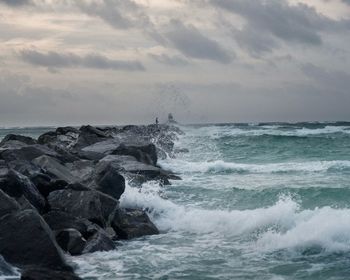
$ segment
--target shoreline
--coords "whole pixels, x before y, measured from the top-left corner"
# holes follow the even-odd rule
[[[125,189],[125,180],[133,187],[141,187],[144,182],[155,181],[162,185],[170,184],[170,180],[182,179],[172,172],[161,168],[157,163],[158,159],[174,155],[174,142],[182,131],[174,125],[128,125],[100,127],[83,126],[78,129],[74,127],[59,127],[54,131],[47,132],[35,139],[25,136],[9,134],[0,142],[0,232],[0,256],[4,256],[4,261],[0,260],[0,267],[7,267],[7,274],[15,273],[6,263],[21,269],[21,279],[79,279],[66,259],[65,254],[76,256],[89,253],[116,249],[115,240],[128,240],[146,235],[159,234],[158,230],[143,209],[124,209],[119,206],[119,199]]]

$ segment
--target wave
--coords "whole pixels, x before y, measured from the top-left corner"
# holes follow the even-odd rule
[[[329,207],[317,208],[313,210],[301,210],[298,202],[287,196],[281,196],[275,204],[269,207],[250,210],[234,210],[230,211],[220,210],[209,210],[188,206],[178,205],[159,196],[160,187],[147,183],[142,190],[137,189],[127,186],[126,190],[121,199],[121,207],[138,207],[146,209],[149,213],[152,220],[162,232],[173,231],[197,234],[213,234],[246,239],[250,236],[250,244],[256,249],[262,251],[273,251],[283,249],[301,249],[319,247],[323,250],[331,252],[338,251],[350,251],[350,209],[337,209]]]
[[[173,170],[180,173],[228,173],[226,172],[235,173],[278,173],[301,172],[317,172],[338,171],[342,171],[350,169],[350,161],[345,160],[323,161],[297,162],[278,163],[262,164],[247,164],[230,162],[226,162],[221,160],[205,162],[192,162],[176,159],[174,160],[168,160],[160,163],[163,168]]]
[[[293,137],[305,137],[312,136],[325,135],[339,133],[346,134],[350,134],[350,126],[327,126],[320,128],[295,128],[287,127],[280,125],[266,125],[256,127],[252,126],[247,128],[241,128],[236,126],[224,127],[215,126],[205,127],[198,129],[198,133],[201,133],[202,136],[208,136],[213,139],[219,139],[223,137],[251,136],[262,136],[266,135],[270,136]]]

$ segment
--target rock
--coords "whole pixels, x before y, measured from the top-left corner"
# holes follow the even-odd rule
[[[177,179],[178,177],[172,173],[161,169],[161,168],[139,162],[132,156],[128,156],[108,155],[100,161],[96,168],[98,171],[107,161],[114,169],[119,170],[119,172],[126,176],[136,184],[141,184],[147,181],[152,180],[159,180],[162,182],[167,183],[167,179]]]
[[[120,174],[118,168],[116,168],[113,164],[105,162],[105,164],[100,164],[98,168],[97,169],[97,173],[95,177],[95,183],[97,184],[97,188],[96,189],[106,194],[111,196],[116,199],[119,199],[122,194],[124,193],[125,189],[125,181],[124,177]]]
[[[24,160],[15,160],[8,163],[8,167],[11,169],[13,169],[22,174],[29,177],[37,174],[42,172],[41,168],[34,164],[30,161]]]
[[[112,153],[121,143],[122,142],[118,139],[112,138],[84,147],[82,150],[88,152],[93,152],[106,155]]]
[[[2,145],[9,141],[18,141],[24,143],[28,145],[33,145],[37,143],[37,141],[30,137],[25,136],[21,135],[9,134],[7,135],[6,135],[0,143],[0,145]]]
[[[38,143],[43,144],[47,144],[51,146],[54,146],[64,148],[69,148],[73,146],[76,142],[79,134],[79,132],[76,128],[70,127],[61,127],[56,129],[56,131],[52,131],[45,133],[38,138]]]
[[[15,199],[12,198],[5,193],[1,190],[0,191],[0,217],[4,216],[5,215],[19,210],[20,208],[18,204]]]
[[[70,172],[70,170],[55,159],[49,156],[45,155],[43,155],[33,160],[33,163],[42,168],[47,173],[54,176],[55,178],[63,180],[69,183],[72,183],[78,181],[78,178],[74,177]]]
[[[47,212],[43,217],[44,219],[53,231],[59,231],[67,229],[74,229],[80,232],[85,239],[89,238],[97,231],[99,227],[88,220],[84,218],[76,217],[66,212],[60,211],[54,211]]]
[[[32,182],[25,176],[21,174],[16,171],[10,169],[6,175],[0,179],[0,189],[2,190],[10,196],[16,198],[20,198],[23,194],[29,202],[37,209],[41,212],[45,209],[45,199],[40,193]]]
[[[71,228],[67,228],[56,232],[55,234],[56,240],[58,244],[64,251],[69,253],[72,255],[78,255],[82,254],[86,244],[86,241],[80,232],[75,229]]]
[[[119,207],[119,202],[111,197],[99,192],[92,190],[79,190],[65,189],[67,190],[62,190],[51,192],[48,198],[48,202],[52,210],[57,210],[66,212],[74,216],[79,217],[85,218],[101,226],[101,227],[105,227],[109,220],[112,218]]]
[[[53,179],[49,176],[45,174],[41,173],[39,173],[30,177],[31,180],[35,185],[39,191],[45,198],[53,191],[64,189],[68,184],[69,183],[64,180],[60,179]]]
[[[81,278],[76,275],[72,272],[66,271],[60,271],[43,268],[39,266],[36,266],[25,269],[22,272],[21,280],[82,280]]]
[[[20,196],[22,197],[16,198],[16,201],[19,205],[21,210],[30,210],[37,211],[37,210],[24,196]],[[43,210],[46,211],[46,208]]]
[[[83,252],[84,253],[91,253],[99,251],[107,251],[114,250],[116,247],[114,243],[108,235],[104,230],[100,229],[88,240],[85,248]]]
[[[39,265],[44,267],[62,270],[68,270],[72,269],[65,262],[61,249],[59,248],[54,240],[52,232],[45,222],[36,211],[27,210],[10,213],[0,218],[0,253],[10,263],[21,268],[30,265]]]
[[[139,162],[151,165],[156,166],[157,162],[157,150],[155,145],[154,144],[150,144],[142,146],[133,146],[129,145],[121,144],[118,148],[113,151],[112,154],[119,155],[127,155],[132,156],[138,160]]]
[[[78,150],[77,152],[77,156],[81,159],[96,161],[98,161],[104,157],[105,155],[102,153],[92,151],[84,150]]]
[[[79,182],[87,184],[91,182],[93,173],[94,173],[95,167],[95,163],[89,160],[80,160],[71,163],[67,163],[66,166],[70,171],[72,175],[79,179]]]
[[[144,211],[136,209],[120,209],[119,214],[115,216],[114,220],[112,222],[112,226],[116,233],[120,239],[130,239],[139,237],[149,235],[159,234],[159,232],[155,225],[152,223],[148,216]]]
[[[13,276],[18,274],[14,271],[16,270],[8,264],[0,254],[0,275],[1,279],[7,280],[5,279],[7,278],[1,278],[4,276]]]
[[[79,130],[80,133],[78,137],[77,141],[75,145],[75,148],[79,148],[79,149],[107,139],[111,137],[106,134],[106,133],[99,129],[88,125],[86,126],[82,126]]]
[[[34,159],[43,155],[47,155],[53,157],[60,158],[59,154],[52,150],[46,146],[42,145],[30,145],[32,146],[28,146],[18,149],[10,149],[2,151],[1,154],[2,159],[3,159],[8,162],[15,160],[25,160],[30,161]]]
[[[14,140],[10,140],[0,145],[0,151],[7,150],[12,150],[19,149],[25,147],[29,146],[28,145],[22,142]]]

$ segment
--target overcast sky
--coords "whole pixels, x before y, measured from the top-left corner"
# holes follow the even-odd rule
[[[0,126],[34,125],[105,124],[148,123],[159,117],[162,122],[169,111],[179,120],[186,123],[211,122],[229,122],[350,120],[350,0],[79,0],[0,0]]]

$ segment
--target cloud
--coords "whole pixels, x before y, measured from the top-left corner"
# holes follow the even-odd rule
[[[176,20],[172,21],[171,30],[165,34],[165,37],[172,45],[186,56],[191,58],[211,60],[221,63],[226,64],[232,61],[234,53],[229,54],[226,50],[222,48],[218,42],[212,39],[205,36],[197,29],[193,26],[186,26],[180,22]]]
[[[234,32],[235,38],[241,47],[245,47],[249,51],[256,54],[266,52],[270,52],[280,46],[277,40],[284,42],[288,44],[295,43],[313,46],[318,46],[323,43],[322,36],[322,31],[327,30],[336,29],[339,27],[345,27],[349,24],[345,21],[336,21],[318,13],[315,9],[304,4],[292,5],[285,0],[270,0],[266,1],[258,0],[237,0],[233,1],[229,0],[209,0],[211,4],[225,11],[240,15],[245,19],[245,23],[242,29]]]
[[[42,53],[35,50],[22,50],[19,54],[22,59],[26,62],[35,65],[42,66],[52,68],[62,68],[81,67],[99,69],[121,70],[128,71],[144,71],[145,69],[143,65],[138,61],[129,61],[115,60],[96,54],[88,54],[84,56],[80,56],[72,53],[60,53],[51,51],[47,53]]]
[[[0,0],[0,4],[6,4],[6,5],[15,7],[16,6],[21,6],[29,4],[32,1],[28,0]]]
[[[148,18],[142,10],[140,6],[134,2],[130,0],[103,0],[101,1],[74,1],[74,4],[83,12],[91,16],[98,17],[107,23],[114,28],[125,29],[136,26],[141,26],[148,22]]]
[[[187,60],[184,59],[179,56],[170,56],[166,54],[157,55],[155,54],[149,54],[150,57],[156,61],[163,64],[175,66],[184,66],[189,64]]]

